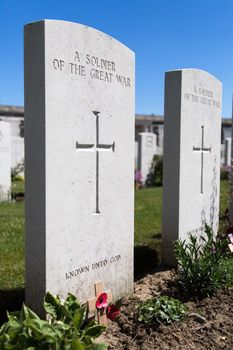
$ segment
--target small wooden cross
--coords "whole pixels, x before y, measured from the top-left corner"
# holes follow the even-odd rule
[[[229,235],[228,233],[228,237],[230,241],[230,243],[228,245],[229,248],[232,253],[233,253],[233,235],[231,232]]]
[[[105,292],[107,295],[107,301],[108,303],[112,302],[112,294],[111,290],[105,291],[104,290],[104,285],[103,281],[99,281],[94,284],[95,290],[95,297],[91,298],[87,300],[87,308],[89,316],[91,317],[95,316],[95,312],[97,311],[98,323],[101,325],[107,325],[107,321],[106,308],[98,309],[96,307],[96,302],[98,298],[101,294]]]

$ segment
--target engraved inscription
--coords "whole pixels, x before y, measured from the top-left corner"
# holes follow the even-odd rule
[[[111,60],[105,58],[101,58],[97,56],[91,55],[89,53],[85,54],[75,51],[73,55],[73,61],[68,62],[62,59],[58,58],[54,58],[52,62],[52,66],[55,71],[59,72],[63,72],[79,77],[87,79],[93,79],[109,83],[116,83],[122,86],[131,88],[131,78],[123,75],[119,72],[118,72],[116,63]]]
[[[198,103],[209,106],[213,106],[217,108],[220,108],[220,101],[216,100],[216,99],[214,96],[214,92],[210,90],[194,86],[193,88],[193,92],[191,93],[184,92],[184,99],[192,103]]]
[[[101,144],[99,141],[99,116],[100,112],[96,111],[93,111],[93,113],[96,118],[96,143],[94,144],[81,144],[78,142],[76,142],[76,149],[79,150],[88,150],[92,151],[92,150],[96,152],[96,209],[95,214],[100,214],[99,203],[99,151],[107,151],[112,150],[110,151],[115,152],[115,141],[111,144]]]
[[[153,137],[151,136],[147,136],[146,138],[146,142],[145,146],[148,148],[152,148],[153,144]]]
[[[96,262],[90,264],[85,266],[79,267],[71,271],[65,273],[65,278],[66,280],[69,279],[76,277],[82,274],[88,273],[91,271],[98,269],[104,268],[109,266],[115,263],[118,263],[121,259],[121,255],[119,254],[103,260]]]

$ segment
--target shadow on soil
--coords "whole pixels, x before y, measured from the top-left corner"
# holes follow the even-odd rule
[[[155,272],[159,268],[160,258],[157,251],[148,246],[135,246],[134,249],[134,280],[136,281],[140,279],[149,273]]]
[[[25,299],[25,291],[22,287],[21,289],[4,290],[0,290],[0,324],[4,323],[7,319],[6,310],[11,311],[20,310],[23,303]]]

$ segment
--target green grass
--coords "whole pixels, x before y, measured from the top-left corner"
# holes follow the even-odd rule
[[[220,215],[224,214],[225,211],[229,206],[230,188],[228,179],[223,181],[221,181],[220,186]]]
[[[135,245],[145,245],[153,248],[157,248],[161,238],[161,226],[162,204],[162,187],[156,187],[154,188],[143,189],[135,191]]]
[[[19,288],[23,287],[24,283],[24,203],[22,202],[20,203],[1,203],[0,206],[0,290],[12,289]]]
[[[9,289],[22,288],[24,285],[24,205],[23,201],[18,203],[4,203],[0,204],[0,291]],[[158,187],[154,188],[144,189],[135,191],[135,246],[137,247],[144,246],[159,251],[159,249],[161,238],[161,224],[162,202],[162,187]],[[221,199],[220,212],[223,213],[228,206],[229,190],[229,185],[227,181],[221,181]],[[21,181],[16,183],[22,186]],[[144,250],[140,252],[144,254]]]
[[[19,192],[24,192],[24,181],[19,181],[19,180],[17,181],[13,181],[12,184],[12,192],[16,193]]]

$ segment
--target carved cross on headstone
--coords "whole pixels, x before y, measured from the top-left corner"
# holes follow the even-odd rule
[[[104,290],[104,285],[103,281],[99,281],[94,284],[95,290],[95,297],[91,298],[92,299],[87,300],[87,309],[89,317],[93,317],[97,310],[97,313],[98,323],[102,325],[107,325],[107,320],[106,309],[97,309],[96,306],[96,302],[98,298],[101,294],[105,292],[107,295],[107,302],[110,303],[112,302],[112,294],[111,290],[105,291]]]
[[[204,153],[211,153],[211,147],[209,148],[204,147],[204,126],[201,126],[202,132],[202,134],[201,147],[193,147],[193,151],[196,152],[201,153],[201,194],[203,194],[203,175],[204,159]]]
[[[94,144],[82,144],[78,142],[76,142],[76,149],[79,150],[86,150],[95,151],[96,155],[96,210],[95,214],[100,214],[99,203],[99,152],[102,151],[110,151],[114,152],[115,150],[115,141],[111,144],[101,144],[99,141],[99,116],[100,112],[96,111],[93,111],[93,113],[96,118],[96,143]]]

